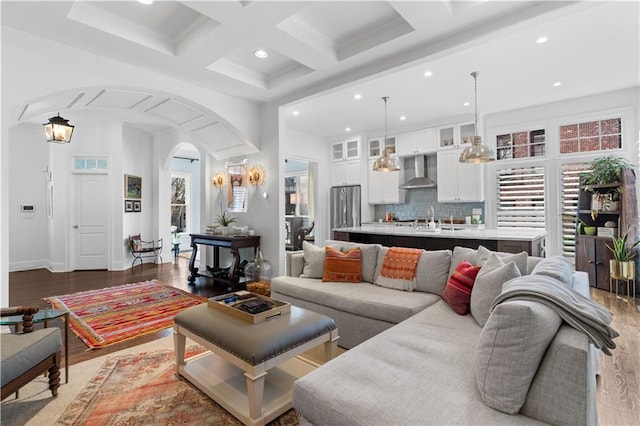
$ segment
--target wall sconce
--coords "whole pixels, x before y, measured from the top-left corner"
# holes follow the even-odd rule
[[[61,117],[58,112],[58,115],[54,117],[49,118],[49,122],[44,124],[43,125],[46,137],[48,142],[59,143],[70,143],[74,127],[73,125],[68,124],[68,120]]]
[[[221,189],[225,184],[225,177],[223,173],[221,172],[217,172],[211,179],[211,185],[217,189]]]
[[[249,182],[254,186],[261,186],[264,182],[266,177],[266,173],[264,168],[260,165],[254,165],[249,169],[248,174],[248,178]],[[268,195],[265,190],[262,194],[262,198],[267,198]]]

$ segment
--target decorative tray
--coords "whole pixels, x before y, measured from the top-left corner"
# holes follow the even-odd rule
[[[291,307],[289,303],[276,300],[269,297],[246,291],[238,291],[214,297],[208,299],[208,306],[253,324],[286,314],[290,313]]]

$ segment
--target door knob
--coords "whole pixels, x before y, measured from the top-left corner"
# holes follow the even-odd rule
[[[78,229],[80,227],[78,225],[74,225],[73,227],[74,229]]]

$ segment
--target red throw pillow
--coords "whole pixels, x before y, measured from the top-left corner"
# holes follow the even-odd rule
[[[329,281],[338,282],[362,282],[362,262],[361,249],[356,247],[344,253],[339,250],[329,246],[325,246],[325,258],[324,271],[322,279],[323,282]]]
[[[479,266],[474,266],[465,259],[457,267],[450,277],[444,290],[441,296],[451,307],[454,311],[460,315],[465,315],[470,313],[470,302],[472,289],[477,275],[481,267]]]

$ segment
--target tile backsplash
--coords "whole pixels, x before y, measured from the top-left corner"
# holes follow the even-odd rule
[[[420,218],[421,219],[429,217],[429,206],[433,206],[435,218],[448,218],[452,215],[455,218],[464,218],[472,215],[472,209],[479,208],[484,212],[484,202],[466,203],[438,203],[437,198],[437,188],[421,188],[415,189],[407,190],[405,197],[405,204],[375,205],[375,220],[384,219],[388,211],[398,220],[408,220]]]

